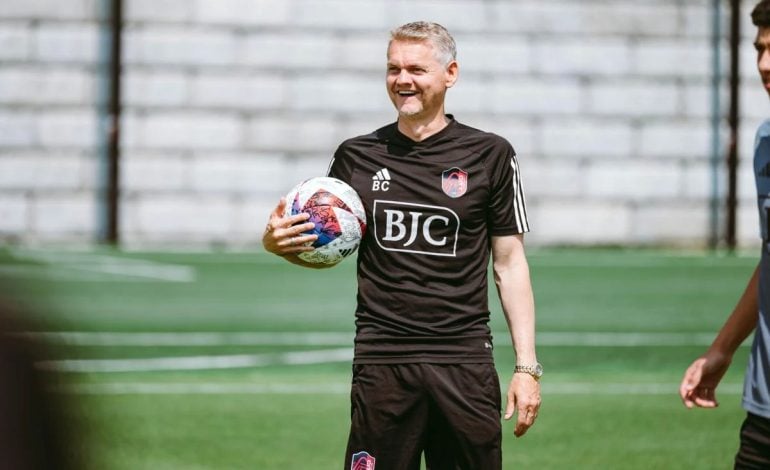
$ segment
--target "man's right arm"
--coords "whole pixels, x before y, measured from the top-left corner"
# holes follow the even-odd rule
[[[757,266],[742,295],[732,313],[705,354],[694,361],[686,371],[680,386],[680,395],[686,407],[690,408],[694,406],[710,408],[718,406],[715,394],[715,390],[728,368],[735,352],[740,345],[756,327],[758,318],[759,266]]]

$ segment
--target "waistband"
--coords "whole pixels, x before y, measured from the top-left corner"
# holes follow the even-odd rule
[[[355,342],[354,364],[420,363],[493,363],[493,343],[490,335],[470,336],[447,336],[401,337],[378,335],[356,335]]]

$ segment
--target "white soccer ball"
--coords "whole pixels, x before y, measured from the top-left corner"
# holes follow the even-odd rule
[[[318,235],[318,239],[311,244],[315,250],[298,254],[303,261],[315,264],[336,264],[356,251],[366,230],[366,216],[363,204],[355,190],[343,181],[329,177],[314,177],[299,183],[286,196],[285,217],[305,213],[311,214],[308,222],[315,223],[315,228],[305,233]]]

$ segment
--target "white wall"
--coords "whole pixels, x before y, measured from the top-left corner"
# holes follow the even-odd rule
[[[389,28],[423,18],[445,24],[457,39],[462,78],[448,96],[448,109],[461,121],[508,137],[519,153],[533,231],[528,240],[534,244],[607,244],[704,245],[709,236],[710,159],[711,0],[415,0],[125,0],[122,148],[121,238],[129,245],[220,243],[236,245],[256,244],[269,212],[279,197],[301,178],[325,172],[331,154],[342,139],[373,130],[395,118],[384,89],[383,65]],[[103,175],[99,147],[105,131],[98,112],[104,85],[99,19],[104,17],[102,0],[10,0],[0,3],[0,240],[86,242],[95,240],[101,224],[98,188]],[[754,29],[748,16],[754,1],[745,1],[744,22],[739,238],[744,246],[756,246],[756,222],[750,161],[754,127],[770,112],[769,102],[757,81],[752,44]],[[725,38],[722,64],[727,71],[727,42]],[[725,81],[722,104],[728,104]]]

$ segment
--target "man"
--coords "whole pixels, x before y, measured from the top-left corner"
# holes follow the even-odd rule
[[[692,363],[685,373],[680,389],[680,394],[685,405],[690,409],[694,406],[712,408],[718,405],[714,391],[728,368],[735,351],[752,331],[756,330],[745,380],[742,404],[747,413],[740,435],[741,442],[735,461],[735,469],[770,469],[770,231],[770,123],[768,119],[758,129],[755,144],[754,169],[756,181],[760,222],[763,243],[760,261],[738,303],[706,353]],[[752,19],[758,30],[755,42],[758,67],[764,88],[770,95],[770,0],[761,0],[752,11]]]
[[[386,90],[398,113],[398,121],[372,133],[345,141],[336,151],[328,173],[354,187],[364,202],[369,224],[358,254],[358,299],[351,399],[352,416],[345,469],[419,469],[423,452],[428,468],[501,469],[500,387],[493,361],[487,294],[487,268],[491,252],[496,285],[518,358],[507,394],[505,420],[518,412],[514,434],[521,437],[534,422],[540,405],[539,376],[543,373],[535,354],[533,297],[522,238],[528,227],[517,161],[512,146],[503,138],[465,126],[444,112],[445,93],[458,79],[455,42],[446,29],[436,23],[416,22],[392,30],[387,52]],[[285,201],[281,201],[271,215],[263,240],[265,248],[295,264],[307,265],[295,255],[311,249],[303,245],[317,236],[302,234],[313,227],[305,215],[282,218]]]

